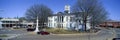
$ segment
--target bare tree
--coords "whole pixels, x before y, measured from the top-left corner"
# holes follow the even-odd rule
[[[86,25],[87,21],[91,21],[92,24],[95,24],[93,25],[92,26],[96,25],[96,23],[100,22],[104,20],[108,17],[107,16],[106,17],[107,13],[103,7],[101,2],[98,0],[77,0],[76,4],[74,5],[72,10],[74,10],[71,12],[80,13],[80,15],[82,19],[83,23],[85,27],[85,32],[86,30]],[[87,19],[90,18],[89,20]],[[99,21],[100,19],[101,21]]]
[[[97,9],[100,9],[98,11],[96,10],[95,14],[94,12],[93,14],[91,20],[90,18],[90,22],[92,26],[92,28],[93,28],[103,22],[107,20],[107,17],[108,13],[103,9],[101,8],[103,7]],[[99,11],[100,11],[100,12],[99,13]]]
[[[19,17],[19,21],[21,22],[26,21],[26,18],[24,17]]]
[[[48,16],[52,15],[52,13],[51,9],[46,6],[42,4],[38,5],[40,4],[38,4],[31,6],[26,12],[26,19],[29,21],[37,22],[36,21],[38,15],[39,23],[39,25],[41,25],[45,23],[46,21],[47,23],[47,20]]]

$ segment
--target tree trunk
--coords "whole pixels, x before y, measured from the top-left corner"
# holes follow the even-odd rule
[[[87,29],[86,25],[86,21],[87,21],[85,17],[84,22],[84,27],[86,32],[87,30],[85,29]]]
[[[86,24],[86,20],[84,25],[85,27],[85,31],[87,31],[86,28],[87,30]]]

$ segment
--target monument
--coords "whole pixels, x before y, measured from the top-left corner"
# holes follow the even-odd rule
[[[38,21],[39,21],[38,18],[38,16],[36,22],[36,27],[34,32],[39,32],[38,25],[39,24]]]

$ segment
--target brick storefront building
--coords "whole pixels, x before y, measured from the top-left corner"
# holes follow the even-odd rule
[[[120,21],[107,21],[102,23],[98,26],[103,27],[109,27],[120,28]]]

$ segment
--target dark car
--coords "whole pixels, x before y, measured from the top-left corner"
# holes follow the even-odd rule
[[[27,28],[27,31],[34,31],[36,29],[34,28]]]
[[[45,35],[49,35],[50,33],[49,32],[41,31],[36,33],[38,34]]]
[[[120,40],[120,38],[114,38],[111,40]]]

